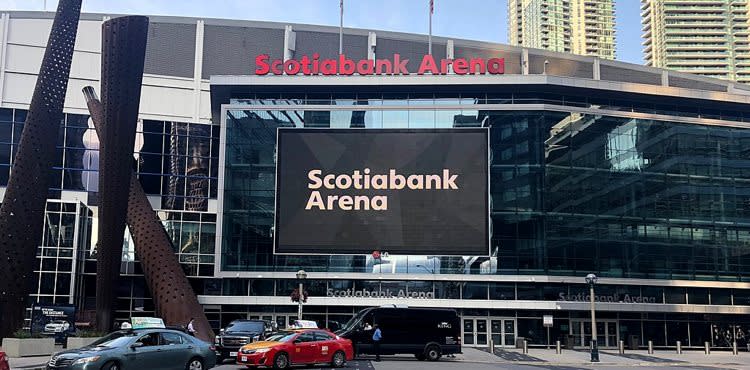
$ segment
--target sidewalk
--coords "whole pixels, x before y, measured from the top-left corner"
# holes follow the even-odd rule
[[[48,356],[35,356],[31,357],[11,358],[9,360],[11,370],[12,369],[20,369],[29,370],[44,369],[51,356],[47,355]]]
[[[652,355],[644,350],[626,350],[624,355],[620,355],[617,350],[601,350],[600,355],[600,365],[649,366],[675,366],[686,365],[725,366],[734,368],[750,365],[750,353],[745,351],[733,356],[731,352],[715,351],[708,355],[701,351],[683,351],[682,355],[672,351],[655,351]],[[589,350],[563,350],[561,354],[556,354],[554,349],[529,349],[529,354],[523,354],[521,349],[496,349],[495,354],[499,363],[509,363],[535,365],[545,364],[550,365],[591,365]]]

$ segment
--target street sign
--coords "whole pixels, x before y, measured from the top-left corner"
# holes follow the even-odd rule
[[[552,327],[553,325],[553,316],[551,315],[544,315],[543,318],[543,326],[546,327]]]

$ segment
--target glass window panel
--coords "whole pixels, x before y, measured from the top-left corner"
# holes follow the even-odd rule
[[[409,116],[409,128],[435,128],[435,111],[431,110],[412,110],[408,112]]]
[[[391,110],[382,111],[383,123],[382,128],[409,128],[409,112],[405,110],[399,111]]]
[[[60,295],[66,295],[70,294],[71,274],[57,274],[56,289],[55,294]]]
[[[687,288],[688,299],[688,303],[693,304],[709,304],[709,288]]]
[[[490,283],[489,289],[490,299],[497,300],[511,300],[515,299],[515,284]]]
[[[12,122],[8,121],[4,121],[0,119],[0,143],[12,143],[12,130],[13,126]]]
[[[488,296],[487,294],[488,284],[485,282],[467,282],[463,284],[462,299],[473,299],[486,300]]]
[[[731,298],[731,289],[710,289],[710,298],[711,304],[716,305],[732,305]]]
[[[669,287],[664,289],[665,303],[679,304],[683,304],[687,303],[685,296],[685,288],[673,288]]]
[[[356,112],[350,111],[345,111],[335,110],[330,112],[330,128],[343,128],[358,127],[362,127],[363,124],[361,114],[353,114]]]

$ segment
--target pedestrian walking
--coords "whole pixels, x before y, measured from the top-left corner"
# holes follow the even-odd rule
[[[194,327],[194,318],[191,317],[187,325],[187,329],[188,333],[192,336],[195,336],[196,332],[195,328]]]
[[[376,322],[374,325],[374,329],[375,329],[372,337],[374,350],[376,356],[375,361],[377,362],[381,361],[380,358],[380,345],[382,338],[382,334],[378,324]]]

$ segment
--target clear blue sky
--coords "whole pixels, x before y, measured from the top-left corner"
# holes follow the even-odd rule
[[[244,19],[331,25],[339,25],[339,0],[83,0],[83,11],[88,12],[186,16],[216,18]],[[433,17],[433,35],[507,43],[507,0],[435,0],[435,13]],[[428,0],[345,0],[344,26],[351,27],[426,34],[428,30]],[[617,28],[617,56],[620,61],[642,64],[639,9],[639,0],[616,0]],[[0,0],[0,10],[43,10],[44,0]],[[51,10],[56,7],[57,0],[47,0],[47,8]]]

